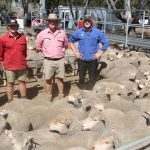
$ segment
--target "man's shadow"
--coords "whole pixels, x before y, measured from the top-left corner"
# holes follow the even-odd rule
[[[102,78],[101,75],[101,71],[107,67],[108,66],[106,62],[102,61],[101,60],[98,64],[97,71],[97,78],[96,76],[97,81],[101,79]]]
[[[28,99],[32,99],[38,95],[39,91],[43,90],[45,88],[43,86],[39,85],[35,85],[35,86],[28,88],[27,89],[27,97]]]
[[[64,84],[64,96],[68,96],[69,95],[72,84],[71,81],[65,81]],[[53,96],[54,98],[58,96],[59,92],[58,94],[58,88],[56,83],[53,83],[52,90]]]
[[[0,106],[5,105],[3,104],[7,103],[7,94],[3,94],[5,95],[0,96]]]

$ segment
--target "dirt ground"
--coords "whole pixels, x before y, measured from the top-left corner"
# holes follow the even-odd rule
[[[39,99],[44,97],[46,94],[45,85],[45,81],[42,79],[41,79],[38,81],[35,80],[35,79],[31,79],[33,80],[27,81],[26,87],[27,85],[27,98],[33,100]],[[64,81],[64,91],[65,97],[69,94],[77,93],[75,92],[79,89],[77,85],[78,81],[78,77],[67,77]],[[0,106],[5,105],[3,104],[7,103],[7,101],[6,86],[0,86]],[[54,82],[53,86],[53,90],[52,88],[53,93],[53,97],[56,97],[58,95],[58,91],[57,86]],[[20,97],[20,96],[17,83],[16,81],[14,93],[14,97]]]

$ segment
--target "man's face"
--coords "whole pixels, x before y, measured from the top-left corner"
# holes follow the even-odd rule
[[[56,20],[48,20],[48,24],[50,29],[53,29],[57,27],[58,25],[58,21]]]
[[[8,25],[8,28],[10,32],[17,32],[18,28],[18,25],[14,24],[15,25]]]
[[[87,28],[91,27],[92,25],[92,20],[88,19],[85,19],[83,22],[84,26]]]

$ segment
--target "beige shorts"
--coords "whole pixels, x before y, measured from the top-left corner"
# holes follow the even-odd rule
[[[13,83],[16,81],[14,80],[25,81],[26,79],[27,70],[25,69],[23,70],[15,70],[13,71],[9,70],[5,70],[7,81],[9,83]]]
[[[44,76],[46,80],[50,79],[54,76],[52,75],[55,75],[55,78],[60,78],[64,79],[65,75],[65,68],[64,64],[65,60],[64,58],[61,59],[56,61],[54,60],[50,60],[44,59],[43,65],[44,69]]]

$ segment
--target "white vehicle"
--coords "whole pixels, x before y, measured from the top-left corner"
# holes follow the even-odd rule
[[[147,16],[146,15],[144,19],[143,20],[143,15],[139,20],[139,24],[141,24],[141,26],[144,22],[144,25],[148,25],[149,23],[149,17]]]

